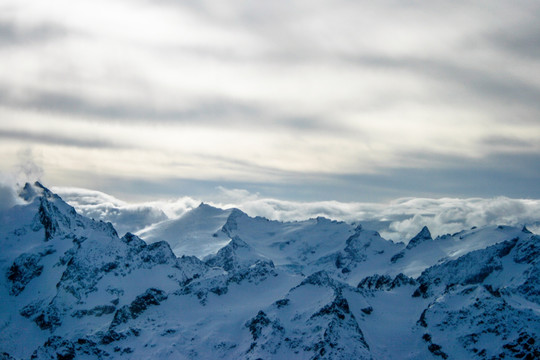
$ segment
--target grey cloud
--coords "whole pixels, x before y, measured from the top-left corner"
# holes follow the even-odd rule
[[[530,10],[530,14],[531,18],[516,24],[510,29],[506,29],[502,30],[498,29],[482,35],[476,41],[481,42],[485,41],[493,47],[509,55],[516,57],[521,57],[526,59],[535,60],[540,57],[540,29],[538,25],[538,17],[531,14],[538,14],[538,5],[536,8]]]
[[[535,145],[532,141],[526,140],[519,138],[510,136],[506,136],[500,135],[502,136],[491,136],[485,137],[480,141],[484,144],[489,145],[496,146],[500,148],[510,148],[518,150],[522,150],[526,151]]]
[[[4,99],[4,104],[11,105],[15,107],[45,111],[56,113],[84,115],[95,117],[104,120],[146,121],[151,120],[172,122],[197,120],[209,116],[215,116],[219,113],[222,117],[235,112],[243,112],[252,113],[251,109],[224,103],[211,103],[205,104],[195,109],[181,110],[159,109],[143,106],[133,103],[123,103],[101,104],[85,98],[68,94],[48,92],[43,91],[41,92],[31,92],[27,99]]]
[[[50,91],[34,89],[11,89],[6,85],[1,85],[0,90],[0,104],[11,107],[65,114],[78,115],[87,115],[103,120],[146,121],[150,120],[170,122],[184,122],[217,119],[222,119],[238,115],[253,118],[261,115],[260,110],[254,106],[240,103],[225,99],[202,99],[199,104],[187,109],[161,109],[143,105],[139,102],[124,103],[114,102],[108,104],[94,101],[78,95],[56,91]],[[15,95],[15,93],[25,93],[24,98]]]
[[[59,25],[46,23],[33,25],[34,26],[22,26],[14,21],[6,19],[0,19],[0,45],[6,46],[9,45],[26,45],[34,43],[45,42],[64,37],[67,35],[67,31]]]
[[[117,121],[122,123],[143,122],[151,121],[166,124],[187,124],[194,123],[198,125],[221,126],[229,126],[247,128],[267,128],[270,124],[273,129],[281,129],[312,131],[330,131],[334,133],[344,133],[348,131],[346,127],[329,122],[326,118],[318,116],[308,116],[289,114],[266,108],[260,105],[224,98],[200,98],[186,108],[155,108],[135,101],[126,103],[114,102],[107,104],[100,103],[77,95],[32,89],[18,89],[17,93],[25,93],[25,98],[18,97],[5,85],[0,87],[0,105],[14,108],[80,116],[89,116],[99,121]],[[87,146],[94,146],[90,141]],[[13,135],[19,137],[23,134]]]
[[[540,189],[537,185],[540,181],[540,156],[533,148],[507,153],[495,152],[482,157],[466,157],[446,155],[429,152],[406,152],[402,154],[404,164],[419,163],[418,167],[382,169],[379,173],[362,175],[352,174],[344,176],[344,184],[354,183],[369,187],[370,191],[378,191],[373,185],[382,187],[382,192],[386,188],[395,192],[395,197],[406,195],[411,196],[475,196],[490,197],[501,195],[517,198],[540,198]],[[423,167],[423,163],[430,165]]]
[[[372,173],[355,173],[355,168],[348,174],[294,173],[263,168],[252,170],[265,175],[269,180],[246,180],[240,177],[234,180],[216,179],[191,179],[180,176],[156,179],[132,178],[128,180],[109,174],[100,175],[101,190],[134,199],[140,194],[158,197],[183,196],[188,195],[203,199],[208,199],[209,194],[214,194],[217,187],[244,189],[252,193],[259,193],[266,197],[281,199],[290,199],[295,201],[334,200],[342,202],[379,202],[406,196],[412,197],[437,198],[442,196],[461,197],[481,197],[486,198],[497,197],[540,199],[540,155],[535,153],[517,153],[489,155],[483,158],[468,158],[428,153],[412,153],[404,152],[404,162],[413,159],[421,164],[413,168],[382,168]],[[223,165],[236,169],[249,171],[251,164],[237,164],[233,162]],[[79,178],[86,174],[66,174],[67,177]],[[424,167],[423,162],[430,165]]]
[[[446,82],[461,90],[458,92],[454,91],[451,97],[444,96],[448,101],[463,100],[479,100],[487,99],[506,102],[513,104],[517,103],[529,106],[540,112],[538,100],[540,96],[540,88],[531,82],[525,82],[499,69],[499,71],[487,71],[480,68],[474,68],[461,64],[453,63],[445,59],[405,57],[392,57],[372,55],[367,56],[363,55],[344,58],[348,62],[362,66],[377,67],[408,71],[419,76],[423,76]]]
[[[40,133],[28,131],[14,130],[8,130],[0,129],[0,138],[12,140],[19,140],[25,143],[34,144],[38,143],[78,147],[83,148],[124,148],[127,147],[116,142],[105,140],[78,138],[59,135],[60,134]]]

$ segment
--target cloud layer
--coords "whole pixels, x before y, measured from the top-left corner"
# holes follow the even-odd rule
[[[532,0],[505,1],[405,3],[401,1],[338,1],[317,0],[250,2],[233,0],[221,5],[213,1],[171,1],[121,0],[117,1],[51,0],[44,6],[28,0],[7,0],[0,5],[0,68],[7,69],[0,82],[0,170],[11,171],[17,166],[17,151],[31,147],[40,157],[45,179],[48,184],[97,188],[104,183],[135,181],[150,182],[205,181],[243,187],[242,183],[279,187],[308,185],[315,190],[305,196],[315,201],[333,189],[344,189],[333,197],[343,200],[354,185],[369,188],[369,196],[377,201],[402,196],[482,196],[539,197],[540,155],[540,54],[536,50],[540,34],[537,24],[540,5]],[[397,177],[406,185],[376,186]],[[190,194],[193,188],[169,194]],[[141,189],[133,189],[130,195],[134,198]]]
[[[134,204],[124,202],[104,193],[83,189],[54,187],[54,191],[85,215],[111,222],[122,232],[135,231],[167,218],[175,218],[198,206],[201,201],[222,208],[237,207],[251,216],[261,216],[274,220],[286,221],[303,220],[320,216],[352,223],[361,223],[364,227],[378,230],[383,237],[397,241],[407,241],[419,232],[422,227],[427,225],[434,236],[457,232],[475,226],[479,227],[489,225],[526,225],[536,232],[540,232],[540,200],[513,199],[502,197],[488,199],[476,198],[465,199],[445,198],[438,199],[420,198],[404,198],[386,203],[346,203],[334,201],[314,202],[295,202],[261,197],[246,190],[220,188],[214,199],[196,199],[188,197],[164,201],[157,201]]]

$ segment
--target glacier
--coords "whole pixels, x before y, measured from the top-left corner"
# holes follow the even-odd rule
[[[112,224],[85,217],[40,183],[26,184],[20,193],[22,203],[0,212],[0,359],[394,359],[539,359],[540,351],[540,237],[524,227],[499,225],[474,228],[433,238],[427,226],[406,244],[384,239],[378,232],[359,225],[319,217],[302,221],[284,222],[249,216],[239,209],[220,209],[204,203],[176,219],[169,219],[120,237]]]

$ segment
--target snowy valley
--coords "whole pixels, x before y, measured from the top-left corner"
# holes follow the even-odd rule
[[[0,212],[0,359],[377,359],[539,359],[540,351],[540,238],[525,227],[495,226],[475,228],[433,238],[427,226],[405,244],[385,240],[377,232],[358,225],[318,218],[295,222],[281,222],[250,216],[237,209],[220,209],[203,204],[177,219],[165,220],[133,234],[118,235],[112,224],[87,218],[39,183],[27,184],[20,194],[25,203]]]

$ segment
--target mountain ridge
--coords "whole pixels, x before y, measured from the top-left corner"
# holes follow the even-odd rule
[[[0,352],[5,359],[128,359],[134,357],[172,359],[221,358],[255,358],[334,359],[357,358],[374,359],[539,357],[540,349],[535,340],[540,336],[540,237],[525,229],[505,226],[474,229],[432,239],[427,228],[421,230],[411,247],[383,239],[378,233],[361,227],[322,218],[286,223],[250,217],[239,210],[217,211],[204,206],[184,221],[186,232],[179,237],[193,246],[213,246],[206,256],[198,257],[175,253],[176,244],[158,240],[150,243],[130,232],[120,238],[111,224],[85,218],[42,185],[37,184],[25,186],[21,194],[28,202],[0,213],[0,240],[4,251],[0,254],[1,296],[5,301],[0,308]]]

